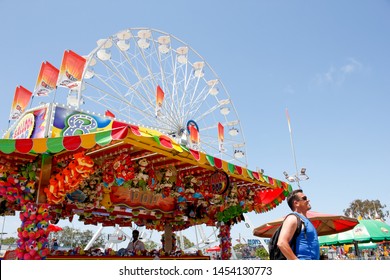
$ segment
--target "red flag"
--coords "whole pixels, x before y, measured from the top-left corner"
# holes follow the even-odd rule
[[[13,103],[11,109],[10,120],[15,120],[19,118],[25,110],[29,103],[32,95],[32,92],[21,86],[18,86],[15,91],[15,93]]]
[[[164,92],[158,84],[156,92],[156,105],[159,107],[161,107],[164,99],[165,94],[164,93]]]
[[[161,111],[162,105],[164,98],[165,95],[164,92],[159,85],[157,85],[156,96],[156,116],[158,116],[160,111]]]
[[[62,87],[73,88],[77,87],[80,83],[86,62],[86,59],[83,57],[70,50],[66,50],[64,54],[58,79],[57,84]]]
[[[218,134],[219,146],[219,150],[221,151],[223,150],[224,134],[224,127],[219,121],[218,126]]]
[[[105,112],[105,116],[115,118],[115,116],[111,111],[107,110]]]
[[[190,138],[192,143],[194,144],[198,144],[200,140],[199,137],[199,133],[197,129],[194,125],[190,125]]]
[[[224,126],[220,123],[218,123],[218,138],[219,142],[224,142]]]
[[[41,66],[40,72],[38,76],[37,80],[33,94],[39,96],[46,96],[56,88],[56,84],[58,79],[59,71],[59,70],[48,62],[43,62]]]

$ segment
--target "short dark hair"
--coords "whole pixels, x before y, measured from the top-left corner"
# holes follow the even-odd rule
[[[289,195],[287,199],[288,206],[289,206],[292,211],[294,211],[293,207],[294,201],[298,200],[299,199],[297,195],[299,193],[303,193],[303,190],[301,189],[297,189],[293,191],[289,194]]]
[[[139,231],[137,230],[133,230],[132,234],[134,235],[135,233],[138,237],[139,235]]]

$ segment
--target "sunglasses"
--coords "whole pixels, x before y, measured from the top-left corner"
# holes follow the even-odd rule
[[[308,200],[307,196],[304,196],[302,197],[296,201],[307,201]]]

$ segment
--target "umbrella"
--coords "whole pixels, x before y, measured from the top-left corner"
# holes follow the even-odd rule
[[[357,219],[344,216],[340,215],[326,214],[313,211],[308,211],[307,216],[310,220],[316,229],[319,236],[346,231],[352,229],[359,223]],[[254,229],[253,234],[259,237],[266,237],[270,238],[277,229],[282,223],[284,219],[284,217],[262,225]]]
[[[378,245],[377,243],[370,242],[368,243],[360,243],[359,242],[358,247],[360,250],[369,249],[375,249],[379,246]]]
[[[53,224],[49,224],[48,228],[46,229],[50,232],[57,232],[63,230],[62,228]]]
[[[216,246],[206,249],[206,252],[220,252],[221,250],[222,249],[218,246]]]
[[[351,230],[341,233],[324,236],[319,237],[320,245],[327,245],[348,244],[357,242],[361,243],[370,242],[377,242],[381,241],[390,240],[390,226],[387,224],[379,220],[359,220],[359,224],[358,224]]]

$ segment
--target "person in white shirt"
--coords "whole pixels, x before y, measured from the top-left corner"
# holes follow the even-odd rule
[[[130,252],[142,251],[146,249],[145,248],[144,243],[140,240],[139,239],[139,231],[137,230],[133,230],[132,235],[132,239],[129,243],[127,247],[127,250]]]

